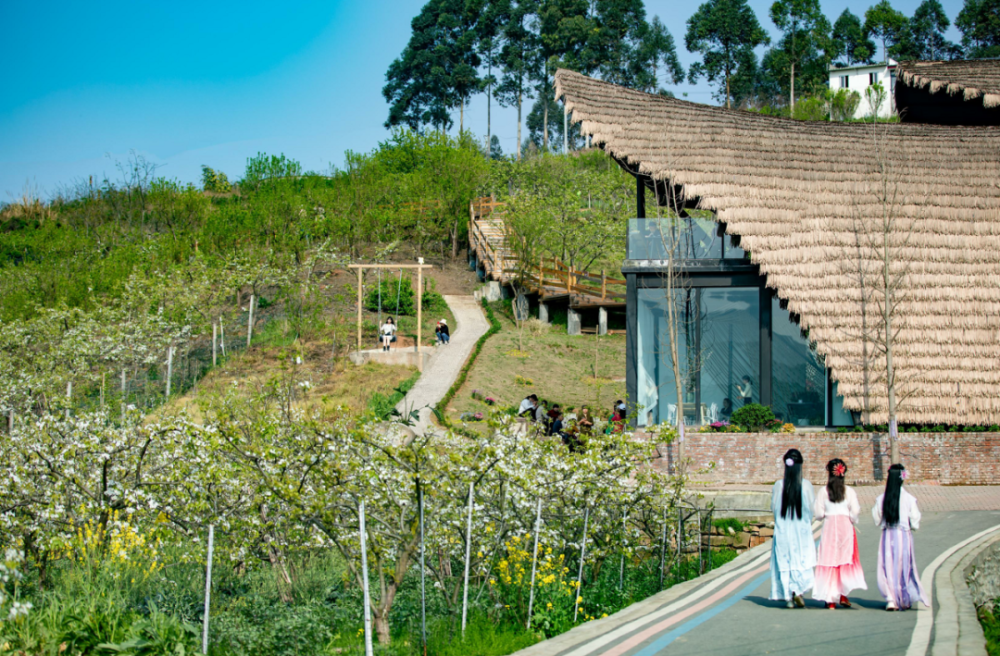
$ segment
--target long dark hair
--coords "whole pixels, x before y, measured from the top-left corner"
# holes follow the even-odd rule
[[[832,503],[839,503],[843,501],[846,495],[844,476],[848,470],[845,462],[838,457],[829,461],[826,466],[829,476],[827,487],[828,497]],[[838,465],[842,467],[838,470]]]
[[[887,527],[892,527],[898,525],[900,520],[899,506],[903,481],[903,474],[906,468],[901,464],[893,464],[889,469],[882,505],[882,515]]]
[[[785,464],[783,482],[781,516],[790,520],[793,516],[798,519],[802,519],[802,469],[803,457],[797,449],[789,449],[782,459]],[[787,463],[791,461],[791,466]]]

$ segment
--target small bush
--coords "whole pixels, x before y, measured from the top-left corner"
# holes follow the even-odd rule
[[[380,291],[381,287],[381,305],[382,313],[386,315],[393,315],[397,313],[397,296],[398,298],[398,314],[402,316],[416,316],[416,303],[414,291],[409,278],[404,277],[402,281],[389,277],[382,280],[381,285],[376,284],[370,288],[365,298],[365,308],[376,313],[379,309]],[[436,313],[448,308],[441,294],[433,290],[427,290],[422,297],[422,311],[430,313]]]
[[[758,404],[752,403],[743,406],[735,411],[731,417],[731,423],[740,426],[748,432],[760,432],[769,427],[771,423],[776,421],[773,412],[770,407],[765,406]]]
[[[730,527],[737,533],[744,531],[745,525],[738,518],[721,518],[713,520],[713,526],[721,530],[722,532],[726,532]]]

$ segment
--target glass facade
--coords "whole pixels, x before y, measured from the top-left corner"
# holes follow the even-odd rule
[[[761,287],[721,286],[716,279],[705,286],[691,286],[674,292],[674,323],[671,327],[669,303],[664,289],[656,287],[636,288],[635,393],[638,427],[664,422],[675,424],[680,405],[683,409],[685,425],[696,426],[729,419],[732,413],[747,402],[768,404],[780,421],[800,427],[820,427],[828,425],[852,425],[850,413],[844,411],[835,387],[830,395],[824,366],[787,310],[781,308],[779,300]],[[676,354],[683,404],[678,404],[678,382],[674,372],[671,333],[676,335]]]
[[[675,423],[678,410],[677,395],[678,382],[674,367],[674,355],[671,351],[671,332],[676,334],[676,356],[683,397],[683,410],[686,424],[695,425],[727,420],[735,409],[748,402],[760,402],[760,373],[759,288],[688,288],[674,292],[674,322],[672,327],[667,297],[662,289],[638,289],[637,338],[637,390],[638,426],[664,422]]]
[[[784,423],[791,423],[797,426],[824,426],[826,422],[826,403],[825,395],[826,375],[824,367],[797,324],[791,320],[789,312],[781,308],[778,297],[772,297],[772,401],[771,406],[776,417]]]
[[[722,225],[710,219],[687,217],[683,218],[653,219],[630,219],[628,227],[627,260],[649,260],[658,261],[671,259],[671,253],[675,254],[676,259],[700,260],[709,259],[745,259],[745,252],[733,243],[733,237],[725,234]]]

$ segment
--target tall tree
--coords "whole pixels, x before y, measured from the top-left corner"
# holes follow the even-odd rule
[[[845,9],[834,24],[832,35],[832,47],[831,54],[838,59],[842,57],[844,62],[848,65],[870,63],[876,51],[875,43],[871,40],[865,31],[861,19],[852,13],[849,9]]]
[[[703,74],[709,82],[724,81],[722,92],[727,109],[732,107],[731,80],[751,59],[756,65],[756,57],[753,51],[756,46],[770,44],[770,39],[761,27],[754,13],[745,0],[707,0],[688,21],[685,45],[689,51],[701,53],[703,59],[690,67],[689,80],[694,84]]]
[[[503,3],[494,2],[487,0],[485,9],[477,23],[476,31],[478,37],[477,50],[481,59],[486,64],[486,74],[482,79],[483,88],[486,92],[487,106],[487,133],[486,138],[487,150],[492,146],[491,118],[492,101],[494,87],[497,83],[497,79],[494,73],[494,65],[498,63],[501,41],[501,18],[503,14]]]
[[[451,110],[460,106],[460,120],[464,122],[464,105],[470,96],[481,88],[482,83],[478,76],[480,61],[476,48],[476,20],[482,9],[482,0],[431,0],[411,22],[412,36],[400,57],[393,61],[386,74],[387,81],[382,94],[391,105],[386,127],[405,125],[415,129],[428,124],[444,130],[452,125]]]
[[[914,59],[927,60],[953,59],[961,56],[961,49],[946,39],[944,33],[951,24],[939,0],[924,0],[918,7],[909,23],[910,27],[910,40],[912,44],[912,54]]]
[[[587,55],[589,68],[600,75],[605,81],[636,89],[636,64],[644,36],[648,28],[645,17],[645,10],[642,0],[594,0],[592,24],[587,43]]]
[[[521,158],[523,104],[526,97],[531,97],[531,80],[536,78],[539,65],[537,35],[532,28],[532,23],[536,16],[538,5],[534,0],[499,0],[499,16],[503,23],[502,35],[503,43],[500,54],[500,61],[502,68],[502,76],[494,94],[501,106],[508,107],[517,106],[517,160]]]
[[[830,24],[820,9],[819,0],[778,0],[771,5],[770,15],[773,22],[784,34],[779,47],[784,53],[783,60],[788,69],[790,108],[794,115],[795,106],[795,83],[796,67],[801,65],[807,56],[829,48],[829,40]]]
[[[539,100],[536,106],[542,109],[542,121],[541,125],[542,143],[538,144],[545,150],[549,150],[549,121],[550,109],[558,108],[555,102],[548,102],[553,96],[553,80],[555,72],[560,67],[580,71],[583,67],[582,54],[592,23],[587,15],[587,0],[541,0],[537,17],[537,26],[540,51],[539,56],[540,62],[539,71],[541,75],[537,81]],[[557,131],[561,134],[561,124]]]
[[[664,83],[679,84],[685,80],[685,71],[678,58],[673,37],[658,16],[654,16],[652,21],[647,25],[642,35],[635,62],[637,69],[633,75],[638,88],[654,93],[660,91],[660,71],[662,66]]]
[[[905,15],[893,8],[888,0],[882,0],[877,4],[871,7],[865,12],[865,19],[864,30],[867,35],[879,39],[882,45],[883,55],[883,61],[887,63],[890,49],[905,39],[908,28],[908,20]]]
[[[955,21],[956,26],[963,34],[963,42],[969,57],[979,58],[990,57],[1000,57],[1000,0],[967,0]]]

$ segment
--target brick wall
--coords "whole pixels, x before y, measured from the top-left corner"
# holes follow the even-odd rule
[[[691,459],[693,478],[699,481],[719,483],[769,484],[780,478],[784,469],[780,459],[789,448],[797,448],[804,457],[804,476],[816,484],[824,484],[827,479],[825,465],[831,458],[840,458],[848,464],[848,484],[882,482],[890,464],[888,434],[808,433],[777,434],[705,433],[688,433],[685,437],[685,457]],[[909,481],[934,482],[946,485],[1000,485],[1000,433],[901,433],[900,438],[901,458],[909,473]],[[664,445],[660,450],[668,457],[657,461],[656,467],[672,471],[676,454],[676,445]],[[713,462],[715,466],[710,472],[693,473],[709,467]]]

